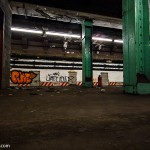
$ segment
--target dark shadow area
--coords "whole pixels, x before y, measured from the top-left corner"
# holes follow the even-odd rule
[[[43,0],[45,1],[39,0],[21,0],[22,3],[23,2],[30,3],[34,4],[47,6],[52,7],[58,8],[71,10],[85,12],[90,13],[97,14],[101,15],[114,17],[121,18],[122,14],[122,1],[120,0],[107,0],[103,1],[99,0],[78,0],[71,2],[73,1],[67,0],[48,0]],[[20,2],[20,0],[15,0],[19,2]]]
[[[147,77],[143,74],[137,74],[137,79],[138,83],[150,83],[150,82]]]
[[[3,26],[4,18],[4,14],[1,8],[0,9],[0,87],[1,89],[2,77],[2,58],[3,44]]]

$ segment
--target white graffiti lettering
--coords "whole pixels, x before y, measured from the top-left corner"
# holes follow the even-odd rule
[[[53,82],[69,82],[73,80],[75,78],[72,76],[60,76],[60,73],[58,72],[56,72],[52,74],[48,74],[46,77],[46,81]]]

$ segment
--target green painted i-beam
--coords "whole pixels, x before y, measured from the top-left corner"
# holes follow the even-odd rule
[[[150,57],[149,36],[149,9],[148,0],[123,0],[123,44],[124,74],[124,90],[126,93],[141,94],[150,94]]]
[[[92,36],[93,24],[91,20],[85,20],[82,25],[82,86],[85,87],[92,87],[93,85],[93,81],[92,64]]]

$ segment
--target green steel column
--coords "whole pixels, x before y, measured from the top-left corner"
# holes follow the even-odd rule
[[[92,35],[93,25],[92,20],[85,20],[82,25],[82,85],[85,87],[92,87],[93,85],[93,80],[92,63]]]
[[[123,51],[124,69],[124,80],[125,92],[132,93],[136,92],[136,85],[137,81],[136,74],[136,57],[135,38],[135,0],[123,0],[123,43]]]
[[[144,48],[144,73],[149,80],[150,80],[150,48],[149,33],[150,28],[149,25],[149,0],[145,1],[143,1],[143,10],[144,8],[143,15],[144,17],[143,18],[144,22],[143,27],[143,38],[144,36],[143,42],[144,46],[143,44]]]
[[[146,94],[150,93],[150,84],[148,80],[150,80],[150,58],[149,37],[149,9],[148,0],[123,0],[123,39],[124,43],[123,45],[124,65],[124,88],[125,92],[129,93],[142,94]]]

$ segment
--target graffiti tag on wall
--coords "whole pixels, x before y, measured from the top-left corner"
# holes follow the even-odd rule
[[[33,79],[38,75],[33,72],[32,71],[28,72],[24,72],[16,70],[12,70],[14,71],[11,71],[11,79],[12,83],[17,84],[31,84],[33,80]]]
[[[74,77],[72,76],[61,76],[59,72],[56,72],[52,74],[48,74],[46,77],[46,81],[53,82],[68,82],[74,79]]]

